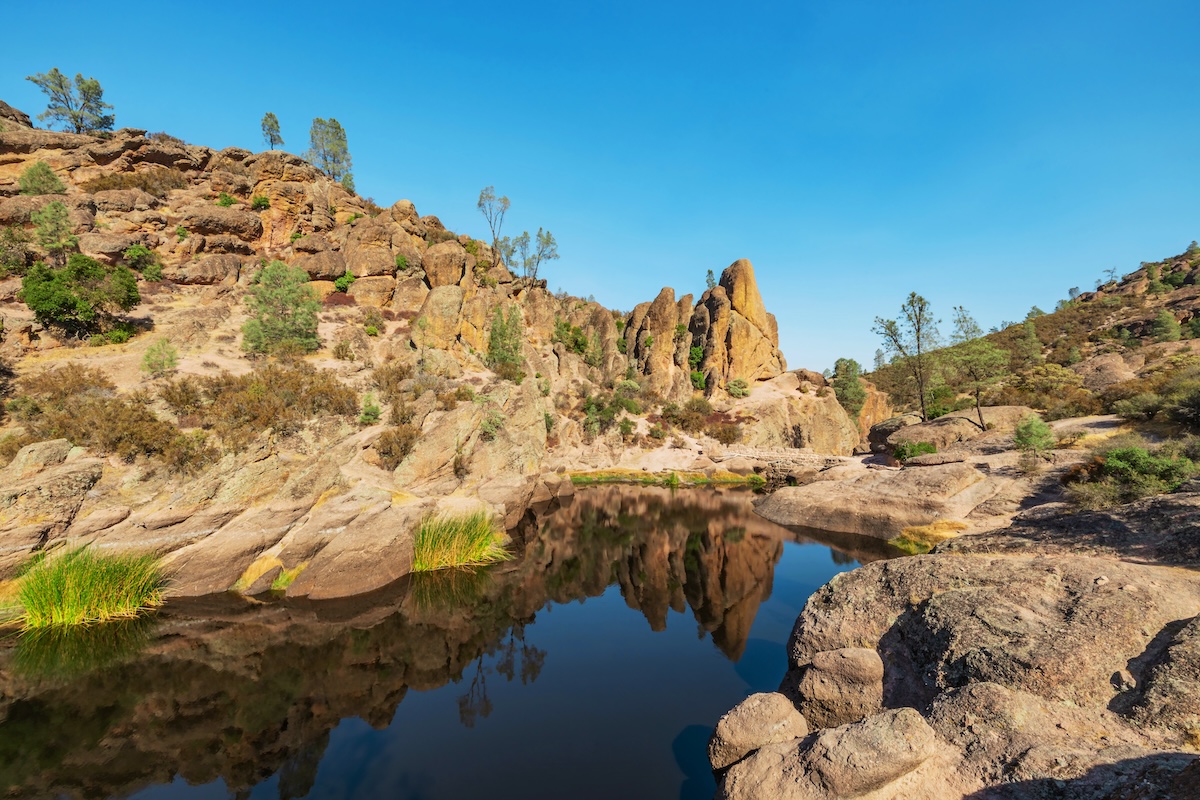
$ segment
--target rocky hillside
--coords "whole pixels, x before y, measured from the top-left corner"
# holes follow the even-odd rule
[[[316,598],[361,593],[397,579],[409,570],[412,528],[427,513],[488,507],[512,528],[531,504],[570,489],[561,471],[612,467],[721,473],[742,447],[798,448],[837,455],[850,455],[875,417],[891,415],[882,396],[873,395],[861,420],[850,420],[819,374],[786,371],[774,317],[766,311],[750,262],[736,261],[698,301],[668,289],[623,314],[513,275],[484,241],[451,231],[404,199],[385,209],[348,192],[303,160],[283,152],[218,151],[130,128],[98,137],[30,128],[28,118],[5,106],[0,134],[0,232],[13,241],[32,238],[34,213],[57,201],[66,204],[80,253],[110,265],[123,262],[130,247],[141,245],[162,265],[162,281],[137,280],[142,300],[124,319],[138,333],[126,342],[83,341],[41,324],[21,301],[22,272],[45,253],[27,240],[0,285],[1,356],[14,378],[3,387],[15,401],[0,433],[5,460],[27,445],[2,474],[0,570],[9,571],[31,551],[68,540],[155,551],[169,558],[175,594],[261,590],[263,575],[288,575],[290,593]],[[278,363],[249,359],[241,347],[247,292],[265,263],[277,260],[304,270],[321,302],[318,352]],[[498,312],[508,318],[519,317],[518,368],[501,377],[489,368],[487,355]],[[166,377],[150,377],[140,368],[149,347],[165,338],[179,352],[178,366]],[[41,161],[62,184],[62,194],[21,194],[21,175]],[[150,434],[171,441],[145,444]]]

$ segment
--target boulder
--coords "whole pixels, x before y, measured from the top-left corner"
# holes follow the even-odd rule
[[[323,235],[314,233],[303,236],[292,243],[293,249],[299,253],[311,254],[323,252],[331,249],[330,243]]]
[[[820,481],[801,486],[780,488],[755,507],[757,513],[778,524],[806,526],[839,532],[859,534],[887,540],[897,536],[905,527],[928,524],[941,519],[961,519],[998,492],[998,486],[972,466],[960,462],[912,469],[882,471],[859,468],[837,480]]]
[[[183,210],[182,224],[190,233],[209,234],[229,234],[245,240],[257,240],[263,235],[263,226],[260,217],[253,212],[215,206],[194,206]]]
[[[360,305],[382,308],[388,305],[392,299],[396,284],[395,279],[389,276],[360,277],[350,285],[347,293]]]
[[[707,750],[710,763],[714,770],[721,770],[739,761],[747,755],[765,745],[790,741],[808,736],[808,724],[788,698],[778,693],[758,693],[750,696],[721,717],[709,742]]]
[[[418,271],[414,273],[402,274],[397,278],[391,305],[393,311],[404,313],[417,313],[423,304],[430,291],[425,281],[424,272]]]
[[[919,414],[905,413],[882,421],[875,424],[870,428],[867,436],[868,442],[873,452],[888,452],[887,442],[890,436],[898,431],[903,427],[920,424],[922,420]]]
[[[187,285],[208,285],[219,284],[232,285],[238,282],[242,268],[242,258],[229,254],[220,254],[163,266],[163,277],[176,283]]]
[[[20,125],[28,128],[32,127],[32,122],[30,117],[25,113],[11,106],[5,102],[0,101],[0,119]]]
[[[292,263],[293,266],[304,270],[311,280],[327,280],[331,281],[341,277],[347,272],[346,262],[341,253],[329,250],[324,250],[297,256]]]
[[[114,212],[123,213],[128,213],[136,211],[146,211],[157,207],[161,202],[152,195],[139,189],[101,190],[93,194],[92,198],[98,212],[110,213]]]
[[[886,446],[891,449],[904,442],[926,442],[932,444],[940,451],[953,444],[978,438],[986,434],[998,434],[1011,433],[1022,418],[1034,413],[1030,408],[1023,406],[994,406],[981,409],[987,430],[979,428],[976,409],[956,411],[930,421],[900,427],[886,438]]]
[[[434,289],[441,287],[459,284],[463,279],[466,267],[467,253],[457,241],[445,241],[430,247],[425,253],[423,259],[423,268],[426,273],[430,287]]]
[[[722,273],[720,284],[704,293],[692,314],[689,327],[694,343],[704,349],[700,370],[706,374],[709,387],[724,387],[733,379],[740,378],[749,382],[772,378],[782,373],[786,365],[778,344],[778,332],[776,318],[766,312],[750,261],[742,259],[734,263]]]
[[[817,727],[832,727],[858,721],[881,711],[883,689],[884,665],[879,655],[873,648],[843,648],[813,654],[796,688],[796,706]]]
[[[464,290],[455,284],[433,288],[423,302],[418,317],[413,321],[411,339],[414,346],[447,350],[457,341],[461,318],[464,296]]]
[[[393,276],[396,271],[395,258],[391,251],[392,227],[390,223],[377,220],[361,220],[351,228],[344,250],[347,266],[354,277]]]
[[[123,258],[124,251],[136,244],[142,244],[142,237],[125,234],[86,233],[79,236],[79,250],[85,255],[110,264],[115,264]]]

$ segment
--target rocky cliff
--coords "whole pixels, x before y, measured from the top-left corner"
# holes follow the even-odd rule
[[[113,265],[135,244],[149,249],[162,266],[163,281],[138,280],[143,301],[126,319],[140,333],[127,343],[90,346],[38,323],[19,299],[20,275],[0,278],[1,356],[12,368],[18,393],[24,380],[67,364],[88,364],[116,386],[115,393],[217,448],[219,458],[198,474],[184,475],[155,460],[68,441],[40,445],[19,419],[0,420],[0,442],[10,455],[21,444],[32,444],[4,474],[9,500],[0,516],[0,570],[9,571],[32,551],[72,540],[161,553],[173,569],[175,594],[260,590],[280,574],[298,575],[289,592],[316,598],[362,593],[395,580],[410,569],[412,528],[427,513],[486,507],[512,528],[531,501],[570,490],[559,470],[611,467],[719,470],[723,451],[738,441],[847,455],[859,444],[854,425],[829,393],[786,372],[774,317],[767,313],[749,261],[734,262],[696,303],[669,288],[625,314],[515,276],[484,241],[451,231],[404,199],[386,209],[348,192],[300,158],[277,151],[216,150],[133,129],[95,137],[38,130],[11,108],[0,130],[0,226],[30,234],[33,214],[56,200],[66,204],[81,253]],[[259,430],[235,445],[221,437],[219,420],[202,420],[162,400],[167,379],[148,377],[138,368],[151,342],[166,338],[180,353],[173,379],[253,375],[264,366],[245,357],[240,347],[246,292],[265,263],[274,259],[304,270],[322,304],[318,331],[323,347],[302,361],[358,394],[382,400],[382,421],[358,423],[353,414],[319,414],[293,425]],[[519,374],[502,379],[489,368],[486,356],[497,312],[519,316]],[[65,187],[65,195],[20,195],[19,176],[37,161],[46,163]],[[400,421],[416,430],[410,452],[385,468],[379,439]],[[680,406],[701,395],[708,400],[681,423]],[[749,397],[732,397],[728,387],[745,380]],[[380,368],[399,377],[385,394]],[[355,278],[344,293],[333,282],[348,274]],[[43,255],[35,244],[28,244],[25,263]],[[617,422],[612,401],[627,396]]]

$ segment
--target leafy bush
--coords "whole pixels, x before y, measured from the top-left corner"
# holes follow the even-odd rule
[[[510,559],[512,557],[499,542],[499,533],[488,513],[481,511],[472,514],[433,516],[425,518],[418,528],[414,540],[413,572],[423,572],[458,566],[487,564]]]
[[[722,422],[710,424],[706,429],[709,436],[715,439],[723,445],[731,445],[741,441],[743,437],[743,429],[741,425],[736,423]]]
[[[1053,448],[1056,442],[1056,438],[1051,429],[1040,417],[1031,414],[1026,416],[1018,422],[1014,430],[1013,438],[1014,446],[1020,451],[1037,455],[1041,455]]]
[[[689,433],[696,433],[704,429],[707,422],[707,418],[712,412],[711,404],[703,398],[696,397],[687,401],[682,408],[670,403],[663,407],[662,416],[665,421],[680,428]]]
[[[44,161],[38,161],[24,170],[19,177],[20,195],[53,195],[66,194],[66,188],[50,167]]]
[[[189,182],[187,176],[180,170],[164,167],[151,167],[142,171],[123,173],[106,173],[80,185],[84,191],[90,193],[109,190],[126,189],[139,189],[160,198],[165,198],[171,190],[185,188]]]
[[[6,226],[0,233],[0,279],[7,277],[11,274],[23,275],[30,263],[33,252],[29,246],[31,240],[21,227],[13,226]]]
[[[380,458],[383,468],[388,471],[394,471],[411,452],[415,446],[420,436],[420,431],[414,426],[410,424],[401,424],[384,431],[376,441],[374,447]]]
[[[704,372],[696,371],[692,371],[690,374],[690,378],[693,388],[699,391],[703,391],[707,385],[707,378]]]
[[[552,337],[552,342],[564,344],[570,352],[582,355],[587,353],[589,345],[588,337],[580,327],[571,325],[556,315]]]
[[[268,197],[259,195],[261,196],[253,196],[251,199],[250,208],[255,211],[259,211],[267,209],[271,206]]]
[[[40,262],[31,267],[22,280],[21,298],[44,324],[57,326],[76,333],[110,325],[116,314],[129,310],[141,302],[133,273],[123,265],[109,266],[82,254],[73,254],[63,268],[55,269]]]
[[[893,457],[902,463],[917,456],[934,453],[938,450],[934,444],[927,442],[920,442],[902,441],[894,447],[892,453]]]
[[[523,360],[521,351],[524,337],[524,327],[520,312],[516,305],[511,305],[506,316],[498,306],[494,313],[488,340],[487,365],[503,379],[514,380],[518,374],[523,379],[524,375],[520,368]]]
[[[395,257],[395,265],[398,272],[402,272],[407,271],[408,267],[407,257],[401,254]]]
[[[485,414],[483,419],[480,424],[481,437],[486,441],[490,441],[494,440],[507,421],[505,415],[497,409],[490,409]]]
[[[1145,444],[1127,445],[1123,442],[1116,442],[1117,446],[1108,445],[1095,451],[1090,461],[1073,469],[1065,478],[1070,496],[1080,506],[1091,509],[1101,509],[1176,490],[1187,480],[1198,472],[1197,465],[1189,458],[1176,453],[1174,448],[1165,446],[1150,450]],[[1181,449],[1194,455],[1197,448],[1184,445]]]
[[[749,395],[749,387],[747,382],[741,378],[735,378],[728,383],[726,389],[730,396],[734,398],[743,398]]]
[[[356,278],[348,269],[343,275],[335,279],[334,284],[336,291],[346,293]]]
[[[1152,321],[1150,327],[1150,333],[1157,342],[1179,341],[1182,335],[1182,329],[1175,317],[1169,310],[1162,309]]]
[[[62,554],[39,557],[19,580],[18,598],[23,611],[23,625],[28,629],[95,623],[134,616],[163,603],[164,577],[154,556],[121,554],[102,555],[88,548],[79,548]]]
[[[230,207],[236,203],[236,199],[226,192],[221,191],[215,204],[220,207],[226,208]]]
[[[257,353],[275,353],[286,348],[309,352],[316,350],[319,344],[316,334],[320,305],[308,283],[307,275],[302,269],[290,267],[280,261],[273,261],[256,274],[246,300],[253,316],[243,327],[244,338],[243,345],[246,350]]]
[[[703,359],[704,353],[703,347],[694,346],[689,349],[688,363],[690,371],[697,371]]]
[[[175,370],[178,364],[178,350],[166,339],[160,339],[149,346],[142,359],[142,369],[154,377],[160,377]]]
[[[178,241],[181,242],[187,239],[189,235],[188,230],[184,226],[180,225],[176,227],[175,232]]]
[[[408,364],[394,362],[376,367],[372,373],[372,379],[374,384],[379,391],[382,399],[386,402],[395,402],[401,397],[401,385],[411,377],[412,369]]]

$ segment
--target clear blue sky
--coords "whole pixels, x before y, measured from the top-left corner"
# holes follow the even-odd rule
[[[1048,309],[1073,286],[1090,289],[1103,271],[1179,253],[1199,234],[1200,4],[1192,0],[1046,2],[796,0],[787,3],[489,2],[338,4],[261,2],[159,3],[147,12],[97,13],[93,3],[57,2],[52,25],[37,4],[19,4],[4,11],[8,29],[47,33],[12,37],[0,53],[0,98],[33,114],[45,108],[41,94],[24,76],[54,68],[98,77],[121,125],[166,131],[198,144],[262,148],[259,121],[268,109],[278,115],[288,151],[304,151],[312,117],[337,117],[348,133],[358,190],[384,205],[405,197],[458,232],[486,233],[474,202],[486,184],[512,199],[507,232],[546,227],[556,235],[562,259],[543,271],[551,285],[626,310],[668,285],[699,295],[707,268],[718,272],[738,257],[751,258],[791,366],[823,369],[843,354],[869,364],[878,342],[870,330],[875,315],[894,316],[907,292],[920,291],[947,322],[953,305],[966,305],[985,327],[1021,318],[1033,303]]]

